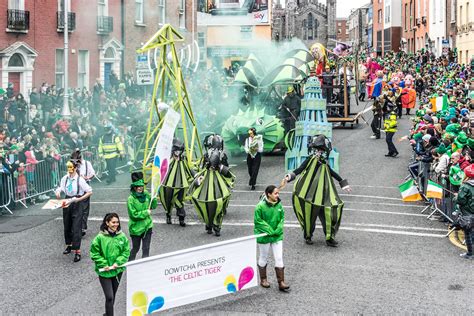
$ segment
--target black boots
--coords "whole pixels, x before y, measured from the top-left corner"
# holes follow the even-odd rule
[[[281,268],[275,267],[275,269],[277,277],[279,289],[280,291],[287,292],[289,291],[290,286],[285,283],[284,280],[284,267]]]
[[[181,227],[185,227],[186,225],[184,219],[186,217],[182,216],[179,216],[179,224]]]
[[[206,226],[206,230],[208,234],[212,234],[213,232],[212,231],[212,227],[210,226]]]
[[[214,226],[214,232],[216,237],[219,237],[220,235],[220,228],[216,226]]]
[[[73,262],[74,261],[75,262],[79,262],[81,259],[81,254],[82,253],[76,252],[74,258]]]
[[[326,240],[326,242],[327,246],[332,247],[338,247],[338,243],[335,239],[331,238],[332,239]]]
[[[172,225],[171,216],[170,214],[166,214],[166,223],[170,225],[171,223]]]
[[[63,252],[63,254],[67,255],[65,254],[70,254],[72,249],[72,246],[70,245],[69,244]]]
[[[267,266],[261,267],[258,265],[257,265],[259,270],[260,280],[260,285],[264,288],[269,288],[270,286],[269,282],[267,280],[267,274],[266,270]]]
[[[313,242],[311,238],[312,237],[307,237],[309,238],[306,238],[305,242],[307,243],[305,244],[312,245],[313,243]]]

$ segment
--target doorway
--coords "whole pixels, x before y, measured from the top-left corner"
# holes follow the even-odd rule
[[[21,73],[19,72],[9,72],[8,75],[8,82],[13,84],[13,87],[14,95],[17,95],[21,90]]]
[[[104,65],[104,88],[105,90],[109,90],[110,88],[110,74],[113,68],[113,63],[107,62],[105,62]]]

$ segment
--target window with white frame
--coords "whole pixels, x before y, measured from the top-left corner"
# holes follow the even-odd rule
[[[108,0],[98,0],[98,16],[108,16]]]
[[[417,18],[421,18],[421,0],[417,0]]]
[[[60,88],[64,87],[64,50],[62,49],[56,49],[55,60],[55,83],[58,88]]]
[[[13,10],[24,10],[24,0],[8,0],[8,9]]]
[[[179,26],[181,29],[185,29],[186,27],[186,19],[185,0],[179,0]]]
[[[166,10],[166,0],[159,0],[158,6],[159,12],[159,18],[158,22],[160,26],[161,25],[165,24]]]
[[[391,6],[389,5],[388,4],[385,8],[384,16],[385,18],[385,23],[390,23],[390,12]]]
[[[455,1],[451,1],[451,23],[456,22],[456,3]]]
[[[135,0],[135,23],[142,24],[144,23],[144,0]]]
[[[79,88],[83,88],[84,87],[89,88],[89,51],[87,50],[79,50],[78,59],[78,78],[77,83]]]
[[[58,0],[58,11],[60,12],[64,12],[64,0]],[[72,11],[71,10],[71,0],[67,0],[68,12]]]
[[[433,8],[431,9],[433,9],[432,13],[433,19],[432,23],[435,24],[437,19],[436,20],[437,14],[437,2],[436,0],[432,2],[433,6]]]
[[[446,12],[444,6],[444,2],[443,0],[439,0],[440,2],[439,18],[439,22],[443,22],[443,16],[445,13]]]

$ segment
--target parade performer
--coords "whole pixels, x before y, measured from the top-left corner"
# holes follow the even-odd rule
[[[383,86],[383,71],[379,70],[378,72],[377,70],[377,76],[368,86],[367,84],[368,94],[369,98],[374,99],[378,97],[382,94]]]
[[[261,135],[257,135],[256,129],[252,127],[248,130],[249,137],[245,141],[244,149],[247,154],[247,162],[248,172],[250,177],[249,182],[250,187],[251,185],[251,190],[255,190],[256,181],[258,174],[261,162],[261,158],[263,150],[263,140]]]
[[[194,172],[189,166],[184,156],[184,144],[177,139],[173,140],[171,160],[168,171],[161,185],[159,192],[160,200],[166,212],[166,224],[172,224],[171,217],[171,212],[173,208],[176,208],[180,226],[185,227],[185,217],[186,215],[184,205],[185,194],[192,182],[194,174]]]
[[[392,111],[390,114],[389,119],[385,120],[384,123],[384,128],[386,135],[386,141],[388,148],[388,153],[384,156],[389,157],[395,157],[399,154],[394,144],[393,143],[393,137],[395,133],[397,130],[397,117],[396,113]]]
[[[110,184],[116,181],[116,166],[118,158],[123,159],[124,155],[124,147],[121,141],[119,136],[117,136],[113,133],[113,129],[112,125],[105,125],[105,133],[99,140],[99,144],[98,148],[99,158],[104,158],[106,162],[108,176],[107,179],[107,184]]]
[[[114,316],[114,303],[119,284],[125,267],[120,267],[127,262],[130,254],[129,241],[126,236],[121,230],[119,217],[115,212],[106,214],[100,227],[100,232],[93,240],[90,247],[90,255],[95,264],[95,272],[97,273],[105,298],[105,315],[110,316]]]
[[[288,291],[289,287],[285,282],[284,277],[283,250],[284,220],[284,210],[279,197],[279,189],[272,184],[265,189],[265,195],[261,201],[256,205],[254,215],[254,232],[256,235],[264,233],[268,235],[257,238],[257,242],[259,251],[258,267],[260,276],[260,285],[265,288],[269,288],[270,285],[267,279],[267,260],[271,248],[273,253],[277,278],[280,291]]]
[[[231,191],[235,177],[229,170],[227,161],[227,157],[223,150],[224,144],[222,137],[216,134],[213,134],[206,137],[204,141],[204,145],[207,151],[203,157],[202,170],[196,176],[195,180],[191,186],[189,191],[192,202],[201,220],[205,222],[207,234],[211,234],[214,229],[215,236],[219,236],[224,215],[230,199]]]
[[[95,171],[92,165],[89,161],[83,159],[81,152],[78,148],[71,155],[70,159],[78,163],[79,164],[78,169],[79,174],[90,186],[90,183],[95,176]],[[88,198],[83,201],[84,205],[82,223],[82,236],[86,235],[87,229],[87,225],[90,209],[90,198]]]
[[[78,173],[77,169],[78,165],[72,161],[67,161],[67,174],[60,180],[60,185],[55,192],[57,200],[59,199],[62,191],[64,193],[67,200],[62,203],[63,215],[64,233],[66,248],[63,252],[63,254],[68,254],[72,252],[75,254],[74,258],[74,262],[77,262],[81,260],[81,252],[80,248],[81,244],[82,220],[83,215],[84,201],[92,195],[92,189],[82,177]]]
[[[406,77],[405,75],[405,86],[402,90],[402,94],[401,99],[402,103],[402,107],[406,109],[406,115],[410,115],[410,109],[412,109],[415,107],[416,99],[416,92],[414,88],[413,90],[413,79],[411,75],[407,75]]]
[[[287,93],[279,109],[280,111],[280,117],[284,126],[285,134],[295,127],[295,122],[298,118],[301,107],[301,98],[296,94],[293,86],[288,86]]]
[[[381,135],[380,136],[381,125],[383,114],[382,107],[383,97],[379,96],[374,101],[374,103],[372,107],[373,115],[373,119],[371,123],[371,127],[373,134],[370,138],[375,139],[380,139]]]
[[[286,175],[283,181],[288,182],[293,180],[300,174],[295,183],[292,196],[293,206],[296,216],[304,232],[304,237],[307,244],[312,244],[312,236],[315,228],[316,216],[320,218],[326,238],[327,245],[333,247],[337,247],[338,242],[334,239],[341,221],[343,202],[339,197],[334,183],[332,178],[336,178],[343,190],[351,193],[351,189],[346,180],[341,178],[335,171],[331,169],[328,163],[329,155],[332,149],[331,143],[327,137],[323,135],[315,135],[308,145],[308,150],[311,154],[300,166],[291,173]]]
[[[155,209],[157,206],[157,199],[151,197],[150,193],[146,191],[142,172],[134,172],[131,176],[132,180],[131,191],[127,201],[127,205],[129,217],[129,231],[132,242],[132,249],[130,255],[130,261],[135,260],[137,254],[142,243],[142,258],[148,257],[150,248],[153,224],[151,213],[151,209]]]

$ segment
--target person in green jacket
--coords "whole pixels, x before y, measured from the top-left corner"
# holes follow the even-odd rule
[[[391,112],[389,116],[389,119],[384,121],[384,129],[386,133],[386,141],[388,148],[388,153],[384,156],[389,157],[395,157],[399,154],[393,142],[393,137],[395,133],[397,130],[397,116],[395,112]]]
[[[130,257],[130,261],[135,260],[137,254],[142,243],[142,258],[148,257],[150,248],[153,223],[151,215],[151,209],[155,209],[157,206],[157,198],[152,199],[150,193],[145,190],[144,186],[143,173],[139,172],[133,172],[132,176],[131,193],[128,198],[127,203],[129,218],[129,233],[132,240],[132,248]]]
[[[123,266],[128,260],[130,253],[130,249],[129,242],[126,236],[121,230],[120,221],[119,217],[115,212],[106,214],[100,227],[100,232],[93,240],[90,247],[90,254],[91,258],[95,263],[95,270],[99,277],[99,280],[105,296],[105,307],[106,313],[103,315],[113,316],[114,312],[114,303],[116,294],[121,278],[122,274],[125,269]]]
[[[257,238],[259,253],[258,265],[260,277],[260,285],[265,288],[271,287],[267,280],[266,268],[268,255],[271,247],[273,252],[275,263],[275,269],[279,286],[279,290],[284,292],[288,291],[290,287],[285,283],[284,278],[283,249],[283,237],[284,215],[284,210],[279,198],[279,190],[275,185],[270,185],[265,190],[265,195],[255,208],[254,221],[254,234],[260,234],[264,233],[268,235]]]
[[[462,257],[468,259],[474,259],[472,244],[473,246],[474,234],[472,224],[474,216],[474,164],[472,164],[463,169],[466,177],[463,183],[460,188],[455,201],[463,217],[469,218],[471,219],[467,221],[471,223],[471,224],[461,228],[464,230],[465,242],[467,248],[467,252],[460,255]]]

